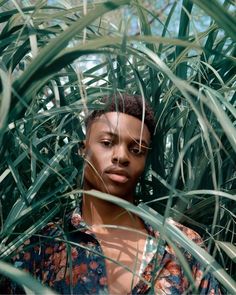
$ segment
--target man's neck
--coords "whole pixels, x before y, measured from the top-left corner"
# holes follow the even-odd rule
[[[95,226],[111,225],[118,226],[123,226],[132,228],[139,229],[143,228],[143,224],[141,220],[137,216],[132,214],[119,206],[108,201],[102,200],[98,198],[86,195],[83,196],[82,210],[83,218],[88,225]],[[101,227],[101,230],[105,230],[105,228]]]

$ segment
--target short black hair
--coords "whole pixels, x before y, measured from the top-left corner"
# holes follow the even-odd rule
[[[154,113],[152,109],[145,99],[144,99],[139,95],[135,95],[119,93],[111,96],[105,96],[101,98],[100,102],[103,103],[102,109],[94,110],[86,117],[85,121],[86,129],[88,129],[90,125],[95,119],[108,112],[119,112],[130,115],[137,118],[142,121],[143,119],[143,109],[144,111],[144,122],[148,128],[152,138],[155,131],[155,127],[156,123],[155,122]]]

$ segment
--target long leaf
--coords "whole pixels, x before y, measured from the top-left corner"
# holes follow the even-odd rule
[[[236,262],[236,246],[233,244],[228,242],[216,241],[216,242],[220,247],[230,258],[233,262]]]
[[[96,5],[96,9],[94,9],[87,14],[83,17],[78,20],[70,27],[57,37],[54,38],[48,45],[43,48],[18,81],[14,85],[14,87],[19,93],[23,87],[24,88],[26,84],[30,82],[30,81],[36,74],[42,66],[44,66],[54,58],[61,50],[65,48],[72,39],[74,37],[86,27],[99,17],[105,13],[109,11],[117,8],[122,5],[129,4],[130,0],[117,0],[115,1],[109,1]]]
[[[235,17],[234,17],[225,9],[223,5],[221,5],[218,1],[214,0],[209,1],[201,0],[191,0],[192,2],[196,4],[200,7],[209,15],[214,19],[219,26],[220,28],[224,29],[231,38],[235,41],[236,41],[236,33],[235,29],[236,25]]]
[[[5,276],[18,283],[19,285],[27,287],[29,289],[35,293],[33,294],[44,295],[46,294],[51,295],[56,295],[57,293],[39,283],[39,282],[23,270],[20,270],[5,262],[1,261],[0,262],[0,273]]]

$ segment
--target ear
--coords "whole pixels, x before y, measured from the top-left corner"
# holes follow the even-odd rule
[[[78,155],[82,157],[84,157],[85,153],[85,151],[86,141],[84,140],[82,141],[80,141],[78,145]]]

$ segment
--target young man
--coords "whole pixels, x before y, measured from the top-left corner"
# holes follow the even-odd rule
[[[93,189],[114,195],[133,203],[135,196],[135,188],[139,178],[144,171],[148,150],[155,125],[153,116],[150,109],[146,104],[146,116],[142,125],[142,111],[143,107],[141,99],[133,96],[119,97],[113,98],[109,106],[109,98],[107,102],[108,106],[106,112],[100,111],[95,112],[87,119],[87,132],[84,150],[86,163],[84,170],[84,189],[89,190]],[[108,202],[85,194],[83,198],[83,209],[82,216],[85,222],[90,225],[92,231],[100,241],[101,247],[104,255],[112,260],[106,259],[107,280],[108,288],[111,294],[126,294],[132,290],[132,286],[136,285],[139,279],[138,276],[142,261],[146,240],[148,233],[143,222],[138,217],[131,214],[120,207]],[[112,225],[112,227],[105,227],[100,225]]]
[[[40,238],[34,237],[27,241],[14,258],[15,264],[28,271],[45,284],[62,294],[145,294],[149,292],[157,294],[176,294],[191,293],[191,288],[175,253],[169,245],[161,245],[157,248],[159,233],[153,231],[151,227],[137,216],[106,200],[89,195],[89,190],[93,189],[114,195],[129,202],[134,203],[135,199],[135,189],[139,179],[144,170],[148,152],[155,126],[153,113],[147,104],[143,105],[142,99],[138,96],[116,95],[110,99],[106,97],[103,110],[93,112],[88,118],[86,124],[86,139],[83,146],[80,150],[85,162],[84,169],[84,182],[83,187],[86,191],[82,198],[82,202],[73,212],[63,224],[53,223],[49,224]],[[208,274],[203,278],[204,271],[196,260],[188,253],[182,249],[180,249],[187,259],[200,294],[220,294],[215,280]],[[198,234],[184,226],[178,225],[181,230],[199,245],[203,242]],[[17,293],[18,290],[16,286],[12,293]]]

